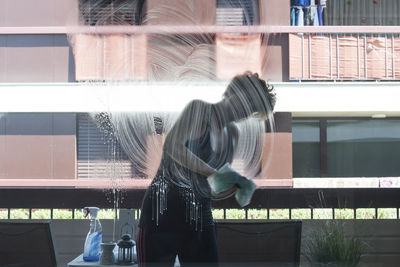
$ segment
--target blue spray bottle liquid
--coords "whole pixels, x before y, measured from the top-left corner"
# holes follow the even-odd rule
[[[83,261],[99,261],[101,251],[100,244],[102,241],[102,228],[100,222],[97,218],[97,215],[99,208],[95,207],[85,207],[84,209],[85,217],[90,216],[90,228],[88,233],[86,239],[84,246]]]

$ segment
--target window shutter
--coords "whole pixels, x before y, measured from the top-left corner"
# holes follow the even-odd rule
[[[140,24],[141,20],[142,12],[144,1],[142,0],[79,0],[79,8],[82,20],[85,25],[122,25],[127,24],[131,25]]]
[[[217,0],[217,25],[233,26],[258,24],[259,22],[258,9],[259,11],[258,5],[258,1],[252,0]]]
[[[128,158],[125,154],[116,140],[107,136],[102,130],[97,127],[96,123],[90,115],[86,113],[77,115],[78,130],[77,135],[78,178],[120,178],[120,179],[133,177],[133,170],[132,165]]]
[[[243,9],[241,8],[231,8],[227,7],[229,8],[217,8],[217,25],[232,26],[238,26],[243,25]]]

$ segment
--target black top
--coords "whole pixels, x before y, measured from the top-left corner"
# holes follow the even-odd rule
[[[211,210],[210,188],[207,181],[207,177],[181,165],[171,158],[167,153],[164,153],[157,173],[146,193],[142,208],[142,214],[140,222],[141,227],[145,224],[153,225],[170,218],[172,221],[185,219],[187,222],[192,217],[190,209],[196,209],[196,204],[199,210],[198,213],[201,228],[213,225]],[[226,163],[232,160],[233,150],[232,133],[228,128],[228,138],[223,150],[217,153],[212,149],[211,142],[211,125],[210,120],[211,116],[211,112],[209,112],[206,128],[202,136],[196,139],[187,141],[185,145],[191,152],[214,169],[218,169]],[[191,182],[189,186],[182,186],[175,182],[176,174],[177,171]],[[164,188],[166,193],[165,198],[166,207],[162,215],[157,216],[156,212],[161,212],[160,207],[162,205],[160,196]],[[203,193],[208,191],[208,195]]]

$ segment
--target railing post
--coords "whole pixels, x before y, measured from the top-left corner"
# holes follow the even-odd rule
[[[358,79],[361,79],[361,68],[360,64],[361,66],[360,59],[360,37],[358,33],[357,36],[357,58],[358,62],[357,60],[358,72]]]
[[[124,60],[123,64],[124,72],[124,77],[125,79],[129,79],[128,61],[127,50],[128,52],[128,37],[125,33],[124,38]],[[130,52],[133,53],[133,51]]]
[[[311,81],[312,77],[311,60],[312,60],[311,55],[312,50],[311,47],[311,34],[308,34],[308,39],[309,55],[309,78]]]
[[[392,70],[393,80],[395,80],[395,55],[394,57],[395,53],[395,49],[394,34],[392,34]]]
[[[97,79],[100,79],[100,70],[101,64],[98,62],[100,62],[100,58],[102,50],[101,52],[100,49],[100,36],[98,35],[96,35],[96,55],[97,53],[96,60],[96,75]],[[103,60],[103,64],[104,66],[104,62]],[[101,78],[104,79],[104,77]],[[104,61],[104,58],[103,59]],[[104,73],[103,74],[104,76]]]
[[[305,66],[304,59],[304,53],[305,55],[304,50],[304,35],[302,35],[302,79],[304,79],[304,70]]]
[[[339,54],[339,37],[337,33],[336,36],[336,56],[337,72],[337,79],[340,79],[340,68],[339,63],[340,65]]]
[[[106,68],[107,70],[106,66],[107,64],[106,60],[107,56],[106,50],[107,52],[107,40],[106,35],[104,35],[102,36],[103,46],[103,67],[102,65],[103,69],[103,79],[107,79],[108,77],[107,78]]]
[[[388,78],[388,63],[387,48],[387,34],[385,34],[385,76],[387,80]]]
[[[365,33],[364,44],[364,66],[365,80],[367,80],[367,36]]]
[[[331,81],[333,79],[333,75],[332,70],[333,72],[332,59],[332,34],[329,34],[329,49],[330,65],[330,77]]]
[[[133,33],[131,36],[130,34],[131,51],[130,56],[130,60],[131,70],[130,79],[134,79],[136,78],[135,73],[135,63],[136,65],[135,58],[135,52],[134,54],[135,44],[134,42],[135,38]]]

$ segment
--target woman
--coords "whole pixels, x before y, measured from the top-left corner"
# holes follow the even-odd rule
[[[267,85],[265,81],[259,78],[257,74],[245,73],[234,78],[228,86],[221,101],[213,104],[198,100],[191,101],[185,108],[165,139],[161,164],[155,177],[144,198],[139,226],[139,233],[137,242],[139,266],[173,266],[176,255],[184,266],[192,264],[198,266],[218,266],[218,259],[215,232],[211,209],[211,199],[219,199],[227,197],[237,192],[237,185],[221,193],[217,194],[212,191],[207,181],[207,177],[219,175],[223,179],[224,174],[217,171],[232,160],[238,132],[235,122],[253,115],[265,117],[272,114],[275,98],[272,86]],[[229,175],[241,176],[232,170]]]

